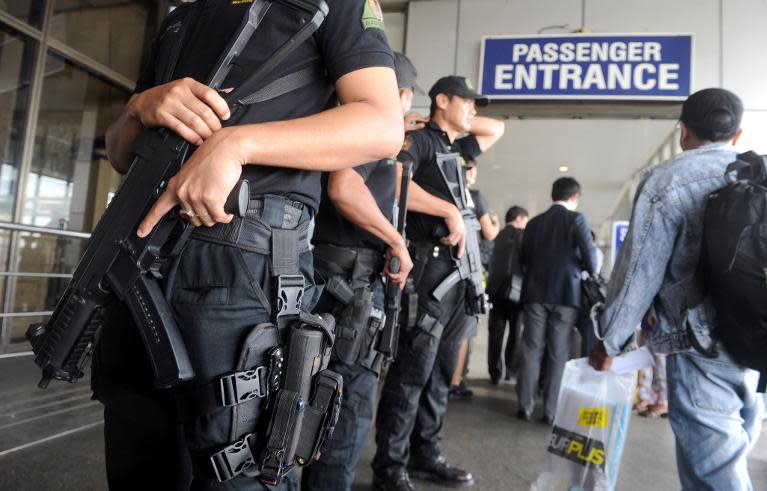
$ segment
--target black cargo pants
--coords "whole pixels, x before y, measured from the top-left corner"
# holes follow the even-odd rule
[[[186,479],[191,457],[192,481],[190,490],[271,490],[298,491],[298,485],[292,473],[277,487],[264,485],[258,479],[242,475],[221,484],[213,477],[209,461],[210,455],[233,443],[231,407],[223,408],[185,422],[181,433],[175,414],[167,403],[165,391],[152,391],[148,360],[136,330],[129,317],[120,320],[117,330],[108,325],[103,330],[99,358],[101,386],[119,385],[123,373],[138,365],[144,377],[127,392],[139,390],[169,416],[162,428],[152,431],[155,422],[140,418],[112,417],[117,412],[122,415],[130,412],[130,408],[122,407],[121,398],[110,397],[112,390],[105,390],[105,431],[110,489],[136,489],[118,481],[121,475],[135,483],[143,479],[147,489],[156,489],[157,480],[143,468],[146,452],[155,453],[154,467],[161,470],[165,480]],[[270,271],[271,257],[267,254],[222,243],[192,237],[167,276],[165,283],[165,292],[186,345],[195,373],[194,386],[201,386],[235,371],[245,339],[255,325],[270,321],[274,286]],[[300,270],[305,279],[304,310],[311,309],[314,291],[312,254],[307,250],[300,255]],[[262,230],[270,228],[257,218],[248,218],[248,225]],[[139,441],[131,435],[141,433],[149,436],[149,440]],[[299,224],[304,225],[310,218],[308,212],[304,212]],[[131,353],[125,351],[126,345],[132,347]],[[120,470],[110,475],[110,468]],[[184,435],[183,441],[179,441],[179,433]]]
[[[411,252],[414,258],[413,278],[418,298],[417,326],[401,329],[397,358],[388,370],[379,403],[376,424],[376,438],[377,450],[372,466],[375,473],[382,476],[390,475],[405,468],[410,459],[430,459],[442,453],[442,431],[450,384],[457,362],[458,353],[467,321],[465,302],[466,289],[463,282],[456,283],[438,303],[430,296],[433,291],[455,268],[454,262],[441,256],[436,258],[432,256],[422,257]]]

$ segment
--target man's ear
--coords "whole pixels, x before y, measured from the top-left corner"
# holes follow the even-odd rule
[[[441,93],[436,96],[436,97],[435,101],[438,108],[444,110],[447,106],[449,102],[449,98],[446,94],[442,93]]]
[[[734,146],[736,146],[738,141],[740,138],[743,132],[743,128],[739,128],[736,133],[732,140],[731,144]]]
[[[679,141],[681,149],[685,149],[685,143],[687,140],[689,136],[689,130],[685,123],[680,120],[679,122],[680,128],[680,137]]]

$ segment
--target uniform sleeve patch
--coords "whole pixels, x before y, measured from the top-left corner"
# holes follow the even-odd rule
[[[382,10],[378,0],[365,0],[365,5],[361,21],[364,29],[373,28],[383,30],[384,28],[384,19]]]
[[[401,151],[409,151],[412,147],[412,141],[410,137],[406,135],[404,139]]]

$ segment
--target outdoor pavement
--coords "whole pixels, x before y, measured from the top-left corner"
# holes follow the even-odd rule
[[[74,385],[54,383],[44,391],[35,388],[39,374],[30,356],[0,359],[0,491],[62,491],[105,490],[101,413],[101,405],[90,400],[87,378]],[[450,461],[471,471],[476,479],[475,491],[527,491],[541,470],[550,428],[538,423],[527,423],[515,419],[516,404],[513,385],[505,382],[494,388],[486,379],[486,330],[483,325],[474,346],[469,385],[476,393],[472,401],[451,402],[446,419],[446,453]],[[673,435],[667,420],[634,416],[631,420],[618,480],[618,491],[657,490],[675,490],[680,488],[676,474]],[[767,435],[763,435],[752,452],[749,467],[755,490],[767,490]],[[370,466],[374,448],[372,436],[358,466],[354,491],[369,490],[372,477]],[[445,489],[416,482],[417,489],[422,491]]]

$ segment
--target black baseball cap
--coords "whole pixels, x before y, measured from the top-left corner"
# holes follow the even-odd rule
[[[743,105],[741,99],[735,94],[725,89],[717,88],[708,88],[696,92],[688,97],[682,105],[680,120],[700,138],[714,142],[725,141],[734,137],[740,127],[743,111]]]
[[[425,95],[425,91],[417,84],[417,70],[409,59],[403,54],[398,52],[394,52],[395,70],[397,80],[398,88],[412,88],[415,93],[421,95]]]
[[[472,82],[468,78],[454,75],[440,78],[432,87],[428,94],[433,101],[438,94],[442,93],[448,95],[453,95],[469,99],[474,99],[477,105],[481,107],[485,106],[489,103],[488,99],[484,97],[476,91]]]

